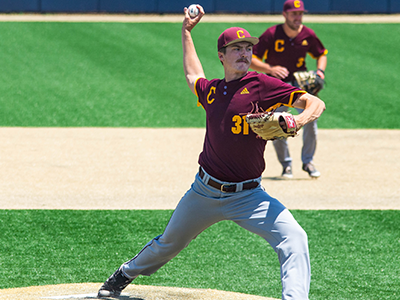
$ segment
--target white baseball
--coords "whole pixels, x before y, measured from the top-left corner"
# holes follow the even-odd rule
[[[191,4],[188,8],[188,12],[190,17],[193,18],[195,18],[199,13],[199,9],[197,8],[197,4]]]

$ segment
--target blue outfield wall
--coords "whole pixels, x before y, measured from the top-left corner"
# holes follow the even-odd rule
[[[193,3],[186,0],[0,0],[0,12],[5,13],[33,12],[34,13],[58,13],[62,12],[69,13],[164,13],[181,13],[184,7]],[[400,0],[304,0],[308,13],[315,14],[383,14],[400,13]],[[224,0],[202,0],[198,2],[204,7],[207,13],[261,13],[280,14],[285,0],[248,0],[244,1]]]
[[[39,12],[40,4],[41,0],[0,0],[0,11],[3,12]]]
[[[81,13],[88,12],[97,12],[99,8],[98,5],[98,0],[40,0],[40,12],[77,12]]]

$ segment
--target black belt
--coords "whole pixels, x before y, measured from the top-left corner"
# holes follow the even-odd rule
[[[236,190],[237,184],[222,184],[216,181],[215,181],[211,178],[210,177],[208,181],[209,182],[205,183],[223,192],[229,193],[233,193],[237,191]],[[245,183],[244,182],[242,190],[249,190],[258,187],[259,183],[256,181],[253,181]],[[202,168],[200,166],[199,175],[201,179],[203,179],[205,174]]]

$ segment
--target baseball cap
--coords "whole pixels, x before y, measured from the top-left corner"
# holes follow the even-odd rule
[[[303,1],[299,0],[286,0],[283,6],[283,10],[284,12],[295,11],[304,11],[306,12],[305,8],[304,10],[304,5]]]
[[[244,29],[239,27],[232,27],[227,29],[219,36],[218,41],[218,50],[219,50],[234,43],[241,42],[248,42],[254,45],[256,45],[259,41],[260,40],[256,37],[252,37],[247,30]]]

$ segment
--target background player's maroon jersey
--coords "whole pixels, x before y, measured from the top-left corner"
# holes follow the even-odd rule
[[[327,53],[327,51],[313,30],[303,25],[303,27],[301,31],[295,38],[291,39],[286,35],[283,28],[283,23],[269,28],[260,36],[260,42],[253,47],[253,55],[269,64],[273,66],[279,65],[287,68],[289,72],[289,76],[282,81],[293,81],[293,72],[307,70],[305,57],[308,52],[313,58],[316,58]]]

